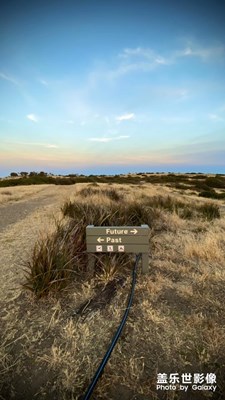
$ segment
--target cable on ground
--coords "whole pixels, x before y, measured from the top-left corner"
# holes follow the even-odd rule
[[[129,297],[127,306],[120,324],[105,355],[102,360],[89,386],[83,398],[83,400],[89,400],[98,381],[104,370],[105,365],[106,365],[111,354],[121,334],[123,328],[127,319],[132,303],[133,299],[135,286],[136,282],[137,268],[139,261],[141,257],[141,254],[137,254],[139,255],[136,255],[136,259],[133,270],[132,275],[132,280],[130,296]]]

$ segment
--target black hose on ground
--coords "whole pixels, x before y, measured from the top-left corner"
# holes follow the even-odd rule
[[[120,324],[105,355],[102,360],[89,386],[83,398],[83,400],[89,400],[98,381],[104,370],[105,365],[106,365],[111,354],[119,338],[126,321],[132,304],[134,293],[135,286],[136,282],[137,268],[139,260],[140,260],[141,254],[136,255],[136,259],[133,270],[132,275],[132,282],[130,295],[129,297],[127,306]]]

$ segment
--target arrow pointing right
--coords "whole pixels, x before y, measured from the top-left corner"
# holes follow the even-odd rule
[[[137,232],[137,229],[134,229],[129,232],[136,234],[137,234],[138,230]]]

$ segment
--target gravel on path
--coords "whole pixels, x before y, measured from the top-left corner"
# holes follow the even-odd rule
[[[52,204],[55,194],[49,193],[47,195],[45,190],[37,195],[36,194],[27,200],[22,200],[12,203],[8,203],[0,206],[0,234],[7,228],[11,225],[16,223],[24,219],[36,209],[42,207]]]

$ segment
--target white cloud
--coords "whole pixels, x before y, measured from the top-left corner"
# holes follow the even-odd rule
[[[174,55],[175,58],[184,57],[195,57],[199,58],[203,61],[206,61],[218,59],[225,56],[225,47],[224,45],[220,45],[204,47],[194,41],[192,41],[188,40],[186,46],[183,50],[175,52]]]
[[[40,120],[39,119],[35,114],[29,114],[25,117],[28,117],[26,118],[36,123]]]
[[[47,81],[43,79],[39,79],[39,81],[42,85],[47,86],[48,86],[48,82]]]
[[[7,74],[0,72],[0,78],[10,82],[17,86],[19,85],[18,81],[14,78],[8,74]]]
[[[125,48],[121,54],[119,54],[119,58],[124,59],[129,59],[133,57],[136,57],[136,59],[141,58],[149,61],[151,66],[155,64],[166,64],[170,63],[170,60],[165,58],[158,54],[150,48],[143,48],[140,47],[136,48]],[[137,64],[140,65],[141,67],[141,64]]]
[[[47,148],[59,148],[59,146],[54,144],[40,144]]]
[[[39,142],[18,142],[12,141],[14,142],[6,142],[9,144],[27,146],[31,146],[42,147],[49,148],[50,150],[50,148],[54,149],[55,148],[59,148],[59,146],[55,144]]]
[[[175,49],[167,49],[162,53],[147,47],[142,47],[126,48],[122,49],[112,61],[111,65],[106,61],[99,61],[95,68],[88,75],[86,91],[84,97],[86,98],[87,93],[98,87],[99,83],[101,86],[104,81],[112,85],[117,80],[129,74],[151,72],[159,68],[166,68],[166,66],[170,66],[178,63],[181,59],[188,60],[193,58],[197,58],[201,61],[209,61],[222,59],[225,55],[225,46],[222,44],[204,46],[195,40],[182,39],[183,43],[182,47]],[[80,111],[77,107],[77,105],[70,101],[74,109],[78,110],[79,115],[81,115]],[[82,97],[79,93],[79,98],[78,107]]]
[[[155,63],[158,64],[168,65],[170,63],[168,59],[167,61],[164,57],[159,56],[155,58]]]
[[[141,71],[145,72],[150,71],[162,65],[168,65],[172,62],[170,59],[158,54],[153,50],[149,48],[144,48],[138,47],[136,48],[125,48],[122,53],[118,54],[118,58],[120,61],[114,69],[108,70],[107,75],[108,79],[112,80],[117,78],[128,73],[136,71]]]
[[[218,59],[225,56],[225,45],[220,45],[204,47],[199,44],[195,41],[187,40],[184,49],[173,51],[166,55],[167,56],[159,54],[150,48],[144,48],[140,47],[134,48],[125,48],[118,56],[120,61],[117,67],[107,72],[109,79],[114,79],[131,72],[138,71],[144,71],[142,72],[150,71],[160,66],[164,66],[174,64],[179,58],[186,57],[195,57],[199,58],[203,61],[207,61],[211,60]]]
[[[135,118],[135,114],[133,113],[129,113],[131,114],[124,114],[115,118],[117,119],[115,120],[120,121],[127,120],[131,120]]]
[[[69,124],[74,124],[74,121],[72,120],[67,120],[66,123]]]
[[[112,141],[112,138],[102,137],[104,138],[90,138],[87,140],[91,141],[102,142],[107,142]]]
[[[122,136],[112,137],[108,137],[94,138],[90,138],[87,140],[91,141],[100,142],[105,142],[105,143],[117,140],[127,139],[131,136],[125,135],[120,135]]]
[[[224,119],[217,114],[210,113],[208,116],[210,120],[217,121],[224,121]]]
[[[142,50],[139,46],[138,48],[125,48],[122,53],[119,54],[119,57],[124,59],[129,57],[132,56],[136,55],[140,55],[141,52],[143,52],[143,48]]]

